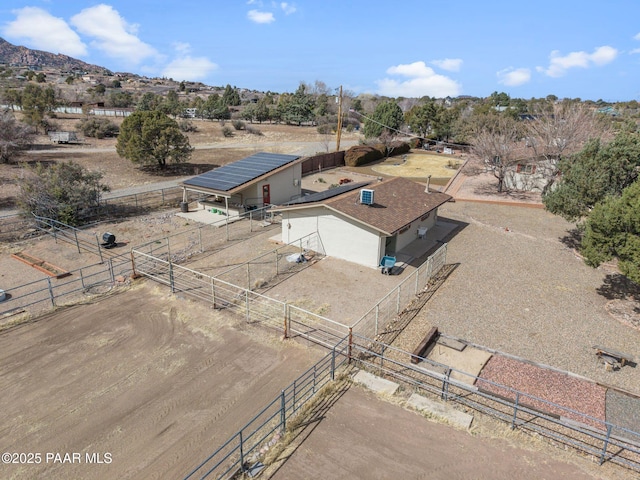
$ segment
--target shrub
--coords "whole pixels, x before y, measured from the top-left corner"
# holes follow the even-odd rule
[[[354,167],[366,164],[383,158],[384,154],[380,150],[368,145],[357,145],[348,149],[345,154],[345,165]]]
[[[321,124],[323,125],[318,125],[317,130],[318,133],[323,134],[328,134],[332,133],[333,127],[329,124]]]
[[[263,134],[260,130],[256,128],[251,126],[247,126],[246,128],[246,132],[253,135],[259,136],[263,136]]]
[[[246,125],[244,121],[240,120],[234,120],[232,123],[232,124],[236,131],[237,130],[239,131],[245,129],[246,127]]]
[[[228,127],[229,126],[224,126],[222,129],[222,133],[224,137],[231,137],[233,136],[233,132],[232,128]]]
[[[119,131],[119,127],[111,121],[105,118],[89,118],[78,123],[77,128],[87,137],[91,137],[101,139],[107,137],[113,137],[118,135]]]
[[[196,132],[197,128],[195,124],[189,120],[181,120],[179,123],[179,127],[181,131],[186,132]]]

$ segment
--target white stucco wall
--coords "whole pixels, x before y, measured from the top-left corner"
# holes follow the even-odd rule
[[[330,256],[377,269],[384,246],[384,237],[380,237],[377,231],[367,228],[360,224],[338,216],[323,207],[317,207],[299,211],[293,210],[283,212],[282,231],[282,241],[290,243],[309,234],[317,231],[319,235],[326,254]]]

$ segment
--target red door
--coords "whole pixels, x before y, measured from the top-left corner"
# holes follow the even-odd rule
[[[265,184],[262,188],[263,200],[263,204],[268,205],[266,204],[270,204],[270,186],[269,184]]]

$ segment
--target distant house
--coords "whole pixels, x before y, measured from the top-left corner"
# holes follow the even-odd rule
[[[275,204],[284,203],[301,194],[301,157],[294,155],[289,155],[261,152],[215,169],[180,183],[183,189],[183,201],[188,202],[188,192],[199,194],[198,206],[226,216],[236,216],[252,209]]]
[[[371,184],[348,184],[295,200],[285,205],[277,206],[273,210],[282,214],[282,242],[292,243],[313,233],[317,233],[325,253],[331,256],[376,269],[383,256],[395,254],[414,241],[427,236],[429,231],[436,226],[438,208],[452,198],[448,194],[437,192],[428,193],[424,185],[400,177]]]

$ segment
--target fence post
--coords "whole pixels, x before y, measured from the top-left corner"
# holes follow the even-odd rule
[[[214,310],[216,307],[216,298],[214,278],[212,275],[211,280],[212,300]]]
[[[110,275],[111,281],[113,283],[115,283],[115,276],[113,266],[113,260],[114,259],[110,258],[108,263],[108,267]]]
[[[134,251],[133,248],[130,252],[132,268],[132,278],[136,278],[137,276],[135,264],[135,260]]]
[[[243,439],[242,430],[240,430],[239,433],[239,438],[240,446],[239,444],[240,458],[240,468],[243,473],[244,471],[244,458],[243,443]]]
[[[174,277],[173,272],[173,268],[172,263],[173,262],[169,261],[169,279],[171,291],[173,293],[175,293]]]
[[[283,338],[286,339],[288,338],[288,331],[287,312],[287,303],[283,303],[283,312],[284,330],[284,334]]]
[[[442,389],[441,398],[446,401],[448,400],[448,390],[450,379],[451,372],[451,368],[448,368],[445,376],[443,379],[443,385]]]
[[[100,258],[100,263],[103,263],[104,261],[102,253],[102,250],[99,239],[97,234],[95,235],[96,239],[97,247]]]
[[[607,434],[604,443],[602,453],[599,462],[600,466],[604,463],[606,456],[606,452],[607,450],[612,428],[612,425],[608,424],[607,427]]]
[[[250,276],[250,262],[247,262],[246,266],[247,282],[247,290],[249,290],[251,289]]]
[[[331,366],[331,370],[330,374],[332,382],[334,379],[335,381],[335,347],[336,349],[335,344],[334,347],[332,349]]]
[[[198,229],[199,237],[200,253],[202,253],[204,252],[202,240],[202,227],[201,227]]]
[[[283,433],[283,435],[286,429],[286,401],[285,392],[283,389],[281,392],[281,426]]]
[[[514,430],[515,428],[515,424],[517,417],[517,413],[519,401],[520,392],[516,392],[516,396],[514,406],[514,412],[512,420],[511,429]]]
[[[55,300],[52,286],[50,277],[47,277],[48,287],[52,307],[55,307]]]
[[[246,312],[246,320],[248,324],[250,320],[250,316],[249,297],[249,289],[245,290],[245,294]]]
[[[79,272],[80,272],[80,277],[82,288],[84,289],[85,287],[83,275],[83,269],[81,268]]]
[[[312,394],[315,394],[316,390],[316,370],[317,362],[313,367],[313,379]]]
[[[75,241],[78,251],[79,255],[81,253],[79,244],[78,239],[77,232],[78,231],[74,230]]]
[[[349,327],[349,333],[348,338],[349,336],[348,343],[348,363],[351,364],[352,357],[352,353],[353,333],[353,327]]]
[[[396,314],[399,314],[400,312],[401,294],[401,287],[400,284],[397,288],[397,292],[396,309]]]

